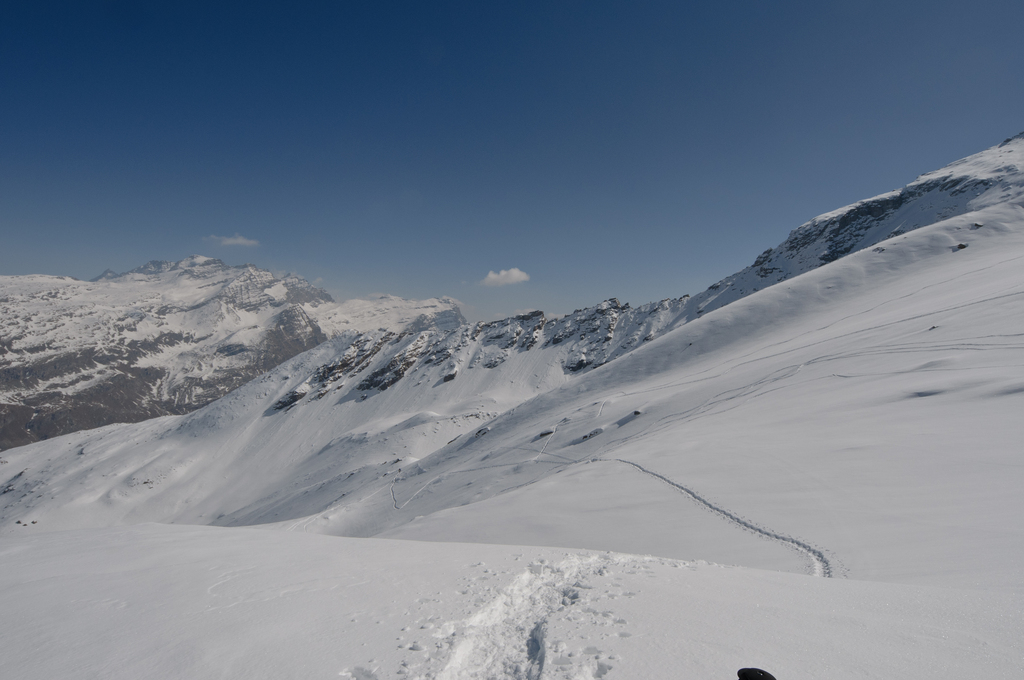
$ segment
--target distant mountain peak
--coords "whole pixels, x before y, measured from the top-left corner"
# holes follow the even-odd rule
[[[233,268],[221,260],[200,255],[191,255],[179,261],[153,260],[122,275],[133,274],[139,274],[147,276],[157,275],[173,271],[181,271],[194,272],[201,269],[204,273],[224,271]],[[240,265],[239,270],[253,266],[251,265]]]
[[[114,279],[121,275],[108,268],[103,272],[99,275],[89,280],[89,282],[98,282],[100,281]]]
[[[416,301],[391,296],[375,301],[335,302],[328,293],[295,274],[281,278],[252,264],[231,266],[216,258],[193,255],[178,261],[154,260],[121,275],[109,269],[88,283],[64,277],[4,277],[0,311],[0,407],[9,410],[0,420],[0,449],[95,426],[192,411],[291,357],[342,333],[386,327],[389,331],[455,329],[465,321],[452,299]]]

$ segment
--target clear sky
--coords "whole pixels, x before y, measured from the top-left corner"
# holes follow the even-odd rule
[[[196,253],[303,275],[343,299],[384,292],[414,298],[449,295],[465,302],[470,318],[494,318],[530,308],[561,314],[614,296],[634,304],[696,292],[745,265],[815,215],[890,189],[1024,130],[1024,2],[618,2],[546,0],[542,2],[44,2],[0,3],[0,274],[46,273],[91,278],[107,268],[122,272],[153,259],[174,260]]]

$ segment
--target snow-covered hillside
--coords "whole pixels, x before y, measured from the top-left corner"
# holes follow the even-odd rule
[[[303,673],[358,678],[546,678],[733,677],[740,666],[763,666],[781,678],[891,678],[922,671],[940,678],[1018,676],[1024,659],[1024,470],[1018,415],[1024,407],[1024,177],[1024,137],[1017,137],[886,196],[824,216],[797,230],[765,259],[699,295],[632,308],[613,300],[553,321],[538,313],[473,326],[343,333],[191,414],[82,432],[4,452],[0,464],[0,534],[13,575],[0,591],[5,608],[38,622],[34,631],[79,640],[73,649],[41,662],[15,655],[10,667],[23,677],[45,677],[66,667],[97,668],[115,648],[82,622],[101,617],[149,650],[156,636],[189,652],[162,662],[188,675],[187,659],[209,659],[210,676],[265,674],[307,658]],[[70,615],[60,609],[78,584],[92,593]],[[4,623],[3,633],[26,649],[32,636]],[[129,654],[135,676],[162,674]],[[219,630],[245,630],[255,641],[226,640]],[[160,527],[145,522],[264,528]]]
[[[281,362],[345,331],[459,326],[464,320],[452,299],[411,301],[389,296],[373,300],[353,300],[338,304],[324,291],[293,275],[280,279],[252,265],[232,267],[212,258],[193,256],[179,262],[153,262],[121,275],[109,271],[89,282],[54,276],[0,277],[0,449],[114,422],[133,422],[160,415],[186,413],[217,398]]]

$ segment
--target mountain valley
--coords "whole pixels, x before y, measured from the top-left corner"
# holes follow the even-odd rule
[[[883,678],[924,671],[942,677],[1016,677],[1024,657],[1024,467],[1017,415],[1024,406],[1024,134],[884,194],[823,215],[799,227],[746,268],[695,294],[634,306],[612,299],[558,318],[537,311],[487,323],[466,323],[452,300],[400,301],[359,318],[300,280],[269,278],[243,293],[221,273],[211,274],[222,331],[171,345],[176,363],[149,384],[156,405],[199,392],[212,398],[201,409],[106,425],[0,451],[0,552],[9,568],[2,603],[31,626],[0,628],[7,638],[75,641],[44,663],[8,662],[12,677],[42,677],[77,667],[99,669],[119,646],[86,623],[96,619],[140,649],[115,676],[284,674],[302,664],[306,674],[359,679],[731,677],[742,657],[786,678]],[[72,350],[95,320],[72,310],[48,318],[11,311],[21,290],[8,277],[3,313],[34,332],[39,357]],[[146,311],[121,337],[139,338],[133,365],[145,369],[171,319],[209,313],[212,297],[200,292],[172,312]],[[261,352],[275,357],[247,365],[244,384],[218,383],[205,393],[189,383]],[[46,385],[70,395],[109,369],[83,361]],[[196,259],[110,278],[137,280],[223,266]],[[5,341],[6,372],[30,354],[25,340]],[[62,309],[59,294],[38,292],[32,304]]]

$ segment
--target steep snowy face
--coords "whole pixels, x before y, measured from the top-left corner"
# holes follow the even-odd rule
[[[214,400],[261,373],[347,329],[432,327],[435,322],[445,328],[463,319],[451,299],[416,302],[391,297],[337,304],[326,292],[293,275],[281,279],[252,265],[230,266],[216,259],[193,255],[179,262],[154,261],[121,275],[108,271],[89,282],[50,276],[0,277],[0,449],[114,422],[133,422],[161,415],[185,413]]]
[[[883,241],[955,216],[961,216],[996,204],[1020,201],[1024,194],[1024,132],[996,146],[919,177],[903,188],[862,201],[819,216],[795,229],[780,245],[766,250],[748,267],[721,280],[693,298],[692,316],[711,311],[759,290],[832,262],[848,254],[873,246],[885,247]]]

